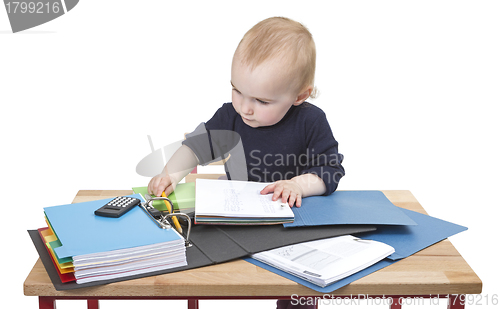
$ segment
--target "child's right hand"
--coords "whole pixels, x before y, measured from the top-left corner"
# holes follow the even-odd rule
[[[170,175],[163,173],[160,174],[155,176],[150,180],[150,181],[148,185],[148,192],[149,194],[153,194],[158,197],[158,196],[162,196],[161,195],[164,190],[166,195],[167,196],[173,192],[177,183],[174,178],[173,179]]]

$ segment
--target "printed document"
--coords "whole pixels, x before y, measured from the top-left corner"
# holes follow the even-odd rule
[[[380,242],[368,240],[362,240],[350,235],[347,235],[314,241],[296,244],[262,252],[252,255],[253,258],[274,267],[294,275],[317,285],[324,287],[334,282],[351,275],[378,262],[394,252],[394,249],[390,246]]]

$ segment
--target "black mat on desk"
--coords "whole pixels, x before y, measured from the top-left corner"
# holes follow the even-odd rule
[[[325,226],[318,226],[287,229],[280,225],[244,226],[228,226],[196,225],[192,228],[190,239],[193,245],[186,249],[186,253],[188,265],[160,271],[108,280],[79,284],[75,282],[62,283],[56,269],[46,248],[37,230],[29,230],[28,232],[36,248],[44,266],[56,290],[68,290],[101,285],[116,282],[175,272],[229,261],[247,256],[251,254],[301,242],[357,233],[367,232],[377,230],[372,226],[347,225]]]

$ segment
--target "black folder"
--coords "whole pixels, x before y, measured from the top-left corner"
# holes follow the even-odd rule
[[[240,258],[259,252],[297,243],[337,236],[372,231],[376,230],[375,226],[355,225],[317,226],[288,229],[280,225],[238,226],[194,225],[191,230],[190,239],[192,246],[186,248],[187,266],[179,267],[155,272],[81,284],[74,282],[62,283],[45,245],[37,230],[29,230],[28,232],[36,248],[44,266],[56,290],[68,290],[94,286],[180,271],[221,263]]]

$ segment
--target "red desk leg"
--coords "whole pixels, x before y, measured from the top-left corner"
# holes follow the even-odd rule
[[[87,302],[87,308],[90,309],[99,309],[99,300],[97,299],[88,299]]]
[[[39,309],[54,309],[56,308],[55,304],[55,299],[54,297],[44,296],[39,296]]]
[[[461,298],[463,301],[464,297],[459,297],[462,295],[450,295],[448,301],[448,309],[464,309],[465,307],[465,302],[463,302],[462,303]]]
[[[398,299],[393,299],[393,303],[390,305],[390,309],[402,309],[402,305],[400,303],[399,305]]]
[[[198,299],[188,299],[188,309],[199,309],[199,306]]]

